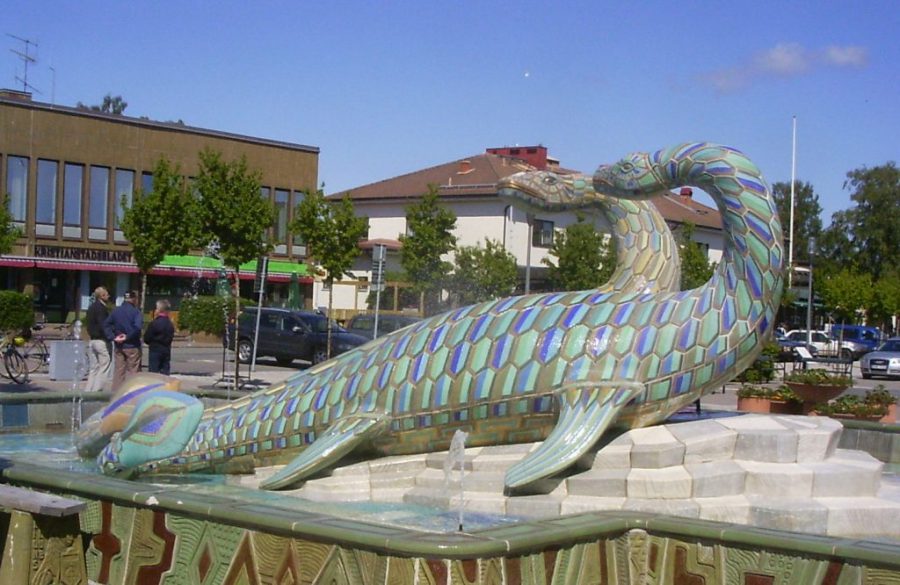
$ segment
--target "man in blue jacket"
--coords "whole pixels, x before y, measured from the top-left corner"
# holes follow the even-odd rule
[[[114,345],[114,370],[112,390],[116,391],[127,376],[139,372],[141,360],[141,335],[143,320],[142,312],[136,306],[138,300],[137,291],[127,291],[124,296],[124,301],[111,312],[104,325],[104,329],[107,337]]]

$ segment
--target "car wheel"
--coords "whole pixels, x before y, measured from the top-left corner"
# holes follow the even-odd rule
[[[312,362],[314,365],[325,361],[328,359],[327,354],[326,348],[322,347],[318,347],[320,348],[316,348],[313,354]]]
[[[251,361],[253,354],[253,346],[249,339],[241,339],[238,341],[237,356],[240,361],[246,363]]]
[[[293,362],[293,358],[289,357],[277,357],[276,359],[276,363],[280,366],[289,366]]]

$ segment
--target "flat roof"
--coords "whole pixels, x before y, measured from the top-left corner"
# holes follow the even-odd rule
[[[0,105],[83,117],[165,131],[181,132],[233,140],[261,145],[319,154],[319,147],[261,138],[191,126],[174,122],[162,122],[151,120],[147,118],[137,118],[119,114],[105,113],[87,109],[49,104],[30,100],[0,97]]]

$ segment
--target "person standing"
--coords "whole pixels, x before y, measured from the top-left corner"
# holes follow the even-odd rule
[[[136,305],[138,301],[137,292],[132,290],[125,293],[123,302],[109,314],[105,322],[104,329],[108,340],[113,342],[115,359],[112,391],[116,391],[127,376],[139,372],[141,359],[141,333],[143,322],[143,315]]]
[[[170,375],[171,348],[175,333],[175,329],[168,314],[171,305],[166,299],[156,301],[156,315],[154,319],[148,326],[142,339],[149,347],[148,367],[149,371],[166,375]]]
[[[110,295],[105,287],[98,286],[93,293],[93,300],[88,309],[86,316],[86,323],[89,336],[89,372],[85,392],[103,391],[109,380],[111,357],[110,344],[103,327],[109,314],[107,303]]]

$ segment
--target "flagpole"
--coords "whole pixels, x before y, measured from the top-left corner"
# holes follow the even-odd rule
[[[792,285],[793,265],[794,231],[795,190],[796,174],[796,134],[797,122],[795,114],[792,118],[792,159],[791,174],[790,197],[789,241],[788,258],[788,288],[790,289]]]

